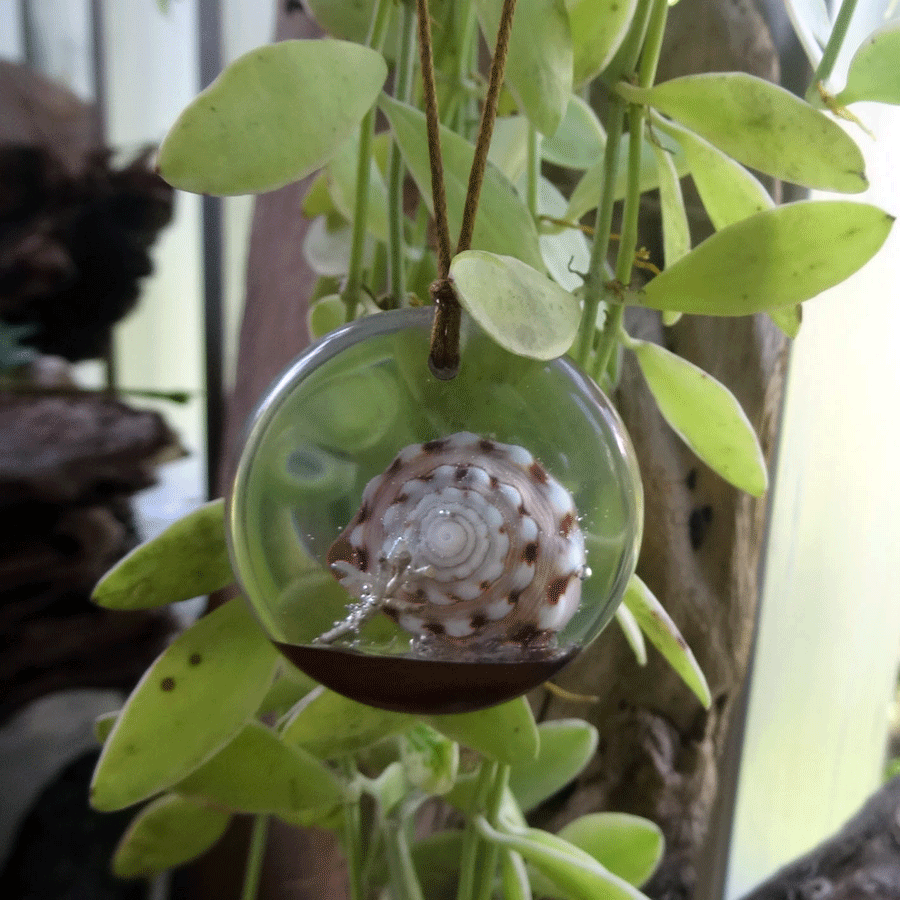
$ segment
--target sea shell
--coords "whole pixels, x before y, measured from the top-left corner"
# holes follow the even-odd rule
[[[358,601],[343,625],[339,622],[333,636],[353,631],[354,623],[382,610],[413,636],[440,645],[472,646],[509,645],[532,648],[546,647],[571,618],[579,605],[585,568],[585,542],[572,496],[526,449],[463,432],[403,448],[386,471],[366,484],[359,511],[328,551],[328,562],[338,580]]]

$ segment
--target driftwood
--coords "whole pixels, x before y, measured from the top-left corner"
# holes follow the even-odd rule
[[[900,777],[895,777],[870,798],[854,817],[836,834],[796,861],[784,867],[744,897],[743,900],[858,900],[900,900]]]

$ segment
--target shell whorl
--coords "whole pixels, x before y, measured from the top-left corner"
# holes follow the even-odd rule
[[[571,495],[525,449],[464,432],[404,448],[385,472],[367,483],[359,511],[331,547],[327,561],[347,591],[366,603],[374,601],[408,633],[458,643],[510,643],[539,646],[564,627],[578,607],[585,568],[585,544]]]

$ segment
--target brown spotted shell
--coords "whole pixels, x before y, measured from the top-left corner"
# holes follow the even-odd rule
[[[328,563],[347,591],[364,602],[375,602],[405,630],[415,636],[468,645],[511,643],[532,647],[543,645],[566,625],[578,607],[585,568],[585,544],[571,495],[522,447],[504,444],[464,432],[402,449],[386,472],[370,481],[364,490],[360,509],[329,550]]]

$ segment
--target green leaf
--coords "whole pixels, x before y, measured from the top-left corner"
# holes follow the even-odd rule
[[[289,715],[282,729],[282,738],[287,744],[301,747],[322,760],[355,753],[390,735],[404,730],[416,722],[415,717],[406,714],[391,712],[367,706],[321,687],[306,696]]]
[[[505,117],[498,117],[495,121],[488,157],[489,161],[506,177],[511,184],[516,184],[524,173],[527,165],[528,148],[527,150],[529,124],[527,118],[521,115],[514,115]]]
[[[475,820],[477,830],[485,840],[517,852],[531,865],[554,883],[561,893],[556,894],[568,900],[646,900],[643,894],[622,878],[614,874],[587,853],[561,837],[533,828],[526,829],[521,832],[499,831],[491,827],[482,816]]]
[[[540,749],[536,759],[513,766],[510,773],[509,785],[519,805],[524,812],[530,811],[567,785],[582,771],[596,751],[598,736],[596,729],[588,723],[577,719],[566,719],[541,723],[538,727]]]
[[[580,318],[579,303],[573,295],[549,279],[542,273],[513,257],[497,255],[482,251],[467,251],[454,257],[450,270],[461,303],[483,330],[501,346],[517,355],[544,360],[554,359],[567,351],[574,341]]]
[[[667,267],[672,265],[688,253],[691,248],[691,238],[688,219],[678,174],[671,156],[665,149],[654,145],[653,150],[656,161],[659,186],[663,239],[664,260]]]
[[[471,248],[517,257],[537,270],[543,267],[536,227],[531,215],[507,179],[494,166],[488,165],[483,182]],[[388,118],[406,164],[429,210],[433,215],[430,168],[424,113],[383,95],[379,103]],[[442,128],[440,133],[448,208],[449,227],[452,241],[459,234],[464,203],[474,151],[473,145],[448,129]]]
[[[320,215],[330,215],[338,212],[330,195],[328,186],[327,173],[323,170],[312,178],[301,205],[301,209],[307,218],[313,219]]]
[[[324,297],[315,302],[309,309],[307,319],[311,337],[317,339],[343,325],[346,319],[346,306],[339,294],[332,294]]]
[[[103,714],[97,717],[94,722],[94,735],[98,743],[102,745],[107,739],[114,725],[120,714],[120,710],[115,710]]]
[[[894,221],[892,216],[876,207],[852,201],[802,201],[762,212],[717,232],[647,284],[638,302],[651,308],[707,315],[743,315],[800,303],[843,281],[872,258],[884,242]]]
[[[774,203],[764,187],[747,169],[720,151],[709,142],[687,130],[676,126],[673,130],[673,135],[682,147],[693,179],[704,206],[715,229],[719,230],[750,216],[773,207]]]
[[[633,652],[639,665],[646,666],[647,658],[646,645],[641,631],[635,618],[625,605],[621,604],[617,608],[615,614],[616,620]]]
[[[91,806],[102,811],[121,809],[171,787],[207,761],[240,731],[259,705],[270,684],[279,658],[276,652],[260,630],[242,598],[235,598],[201,619],[177,638],[147,671],[127,701],[106,742],[96,768],[91,789]]]
[[[589,168],[603,155],[606,138],[604,130],[593,110],[587,102],[577,95],[573,94],[569,98],[565,114],[558,128],[552,136],[541,143],[541,155],[547,162],[564,167],[583,170]]]
[[[582,274],[587,272],[590,262],[590,248],[583,232],[577,228],[562,227],[542,222],[539,238],[541,251],[545,265],[552,278],[565,290],[573,292],[582,286],[583,282]],[[540,215],[558,219],[566,216],[567,201],[557,188],[548,179],[541,177],[538,183],[538,210]]]
[[[200,855],[216,843],[225,831],[231,818],[230,813],[193,799],[169,794],[159,798],[144,808],[132,822],[116,849],[112,862],[113,873],[120,878],[148,878],[180,865]]]
[[[358,43],[365,43],[376,6],[375,0],[323,0],[306,0],[306,4],[313,17],[323,30],[334,37]]]
[[[407,781],[417,788],[427,793],[436,795],[445,794],[452,788],[457,779],[459,759],[459,748],[457,743],[447,738],[426,724],[421,722],[404,733],[401,743],[401,758]]]
[[[173,788],[178,793],[202,798],[243,812],[268,813],[288,812],[339,804],[344,796],[341,785],[332,773],[317,759],[302,749],[289,746],[268,728],[256,722],[250,722],[224,747],[207,762]]]
[[[789,338],[794,339],[798,336],[802,322],[802,305],[797,304],[774,309],[769,311],[768,315],[780,330]]]
[[[602,155],[584,174],[572,193],[566,217],[572,220],[580,219],[587,212],[597,207],[606,177]],[[644,137],[642,140],[639,188],[642,193],[659,187],[659,175],[655,152],[655,145]],[[627,163],[629,152],[630,134],[625,134],[621,141],[614,190],[615,200],[623,199],[627,191]],[[659,145],[668,153],[679,178],[686,174],[688,169],[683,151],[675,140],[657,131],[655,137]]]
[[[653,873],[662,857],[664,846],[664,839],[661,831],[655,823],[641,817],[623,813],[602,812],[585,815],[571,822],[559,831],[559,836],[585,851],[612,872],[636,887],[646,882]]]
[[[353,43],[325,39],[285,41],[259,48],[237,59],[183,111],[159,148],[158,167],[163,178],[177,188],[198,193],[229,195],[268,191],[296,181],[323,165],[352,133],[376,99],[388,72],[381,54]]]
[[[327,169],[331,197],[338,211],[349,221],[353,222],[357,186],[358,132],[349,140],[344,142],[329,162]],[[388,238],[387,190],[381,172],[375,159],[370,158],[368,205],[366,220],[367,231],[380,241],[387,242]]]
[[[736,398],[719,382],[695,365],[660,346],[649,342],[636,341],[627,346],[636,354],[638,363],[663,417],[698,457],[733,485],[755,496],[761,496],[767,488],[767,472],[764,457],[755,432]]]
[[[629,100],[647,103],[706,139],[730,156],[747,166],[778,178],[812,188],[853,193],[865,190],[864,162],[860,149],[844,130],[826,115],[778,86],[742,72],[690,75],[665,82],[645,91],[622,86],[622,93]]]
[[[637,5],[637,0],[566,0],[571,27],[574,55],[573,76],[576,87],[581,87],[606,68],[611,61],[627,33]]]
[[[526,699],[521,697],[502,704],[470,713],[451,714],[428,717],[426,721],[436,730],[450,738],[493,759],[513,765],[535,759],[539,751],[539,732],[530,707]]]
[[[709,708],[711,701],[709,687],[696,659],[673,621],[659,601],[637,575],[633,575],[627,586],[623,602],[635,617],[642,630],[705,707]]]
[[[503,900],[532,900],[533,896],[529,875],[522,856],[516,852],[505,849],[501,851],[500,862],[502,893]]]
[[[851,61],[845,88],[836,97],[837,104],[845,106],[860,101],[872,101],[895,105],[900,104],[900,26],[900,21],[892,21],[877,29],[864,40]]]
[[[156,607],[211,593],[234,582],[225,536],[223,499],[218,499],[204,505],[174,523],[152,540],[134,549],[103,577],[94,589],[92,601],[110,609],[129,610]]]
[[[515,13],[503,81],[519,106],[539,132],[548,136],[554,133],[562,120],[572,88],[573,61],[572,38],[564,0],[520,0]],[[476,0],[475,7],[488,46],[493,47],[496,41],[503,0]]]

